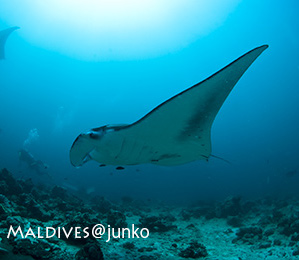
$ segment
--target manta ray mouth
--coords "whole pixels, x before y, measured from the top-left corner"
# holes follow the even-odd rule
[[[71,160],[71,164],[76,167],[80,167],[81,166],[85,163],[91,160],[92,160],[91,152],[94,150],[94,146],[87,140],[88,136],[84,134],[80,134],[75,140],[72,145],[70,156]]]

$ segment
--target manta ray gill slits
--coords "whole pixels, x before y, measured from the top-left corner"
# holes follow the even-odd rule
[[[29,42],[47,49],[54,50],[67,55],[87,60],[103,60],[152,57],[182,48],[198,38],[210,32],[222,23],[231,11],[236,7],[240,0],[147,0],[53,0],[11,0],[4,3],[0,2],[0,9],[3,17],[7,22],[22,25],[22,34]]]

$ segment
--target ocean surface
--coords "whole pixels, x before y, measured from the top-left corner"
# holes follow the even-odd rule
[[[26,180],[31,178],[34,184],[49,187],[59,186],[80,197],[101,196],[108,200],[117,201],[123,198],[162,202],[168,205],[188,206],[201,201],[223,201],[228,197],[240,196],[245,200],[256,199],[297,197],[299,193],[299,18],[299,3],[294,0],[281,1],[277,0],[178,1],[144,1],[144,7],[141,2],[131,0],[125,5],[120,1],[74,1],[24,1],[20,2],[4,0],[0,4],[0,30],[15,26],[21,27],[8,37],[5,47],[5,59],[0,60],[0,169],[6,168],[17,179]],[[208,77],[250,50],[267,43],[270,47],[255,61],[242,77],[224,103],[214,121],[211,133],[212,153],[215,157],[178,166],[161,166],[149,164],[126,166],[121,171],[112,166],[99,167],[100,163],[91,161],[78,168],[71,166],[69,155],[72,144],[79,134],[93,128],[109,124],[129,124],[135,122],[164,101]],[[22,151],[32,159],[22,159]]]

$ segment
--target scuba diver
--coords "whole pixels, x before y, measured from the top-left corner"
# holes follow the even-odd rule
[[[35,159],[34,157],[31,153],[24,149],[21,149],[19,152],[19,161],[22,162],[26,163],[28,166],[28,168],[34,171],[39,175],[45,174],[46,173],[45,170],[46,170],[50,167],[49,166],[40,160]]]

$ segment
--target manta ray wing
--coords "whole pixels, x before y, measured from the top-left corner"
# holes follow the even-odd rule
[[[101,163],[113,165],[132,165],[150,163],[161,165],[175,165],[182,164],[201,159],[208,159],[211,154],[211,126],[217,114],[225,100],[233,88],[244,73],[254,61],[268,46],[264,45],[250,51],[225,67],[205,80],[191,87],[169,99],[155,108],[139,120],[134,123],[129,125],[113,126],[106,126],[94,129],[77,137],[70,151],[70,157],[71,163],[75,166],[80,166],[89,160],[94,160]]]
[[[0,33],[0,60],[3,59],[5,59],[5,44],[7,40],[7,39],[12,32],[20,28],[18,27],[11,27],[4,30],[1,30]]]

